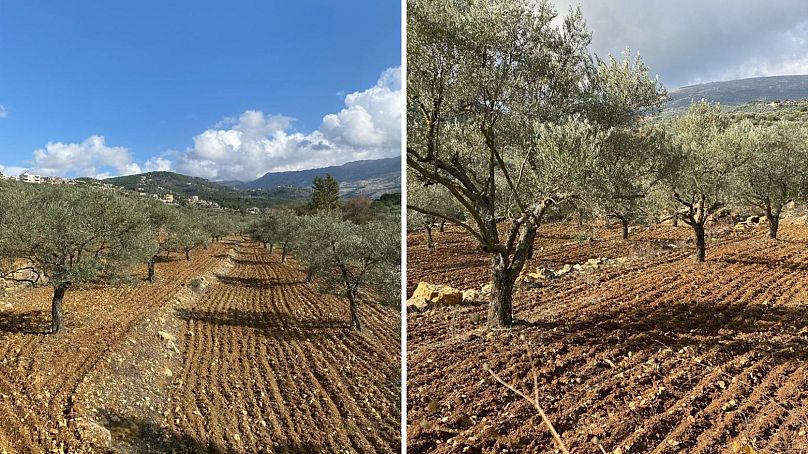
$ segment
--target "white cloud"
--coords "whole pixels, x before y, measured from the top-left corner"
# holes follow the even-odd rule
[[[773,2],[754,0],[734,0],[730,2],[695,0],[681,0],[674,2],[653,2],[645,0],[552,0],[561,14],[566,14],[569,7],[580,3],[593,35],[591,51],[603,56],[607,53],[618,54],[627,47],[640,52],[653,74],[658,74],[669,90],[688,84],[755,76],[802,74],[808,72],[808,47],[805,42],[808,35],[808,2],[801,0],[780,0]]]
[[[44,148],[35,150],[33,154],[32,171],[45,175],[74,176],[87,176],[102,177],[110,174],[113,169],[118,176],[141,172],[140,165],[133,163],[128,149],[124,147],[108,147],[103,136],[94,135],[79,143],[48,142]]]
[[[162,171],[171,171],[171,161],[167,159],[160,157],[153,157],[146,161],[143,166],[143,172]]]
[[[176,155],[174,166],[179,172],[216,180],[251,180],[271,171],[297,170],[342,164],[349,161],[394,156],[400,153],[401,135],[400,124],[403,106],[400,68],[392,68],[383,72],[376,85],[366,90],[347,94],[344,101],[346,106],[339,112],[325,115],[318,130],[308,133],[290,132],[293,119],[280,115],[268,115],[256,110],[246,111],[237,118],[227,117],[214,127],[196,136],[193,147]]]
[[[8,166],[0,165],[0,173],[7,176],[15,176],[22,173],[27,169],[24,167],[12,166]]]
[[[7,118],[8,116],[8,110],[2,105],[0,105],[0,118]]]
[[[293,118],[282,115],[268,115],[259,110],[247,110],[237,117],[226,117],[211,128],[194,137],[192,147],[184,151],[170,151],[151,158],[141,164],[134,162],[128,148],[107,146],[103,136],[94,135],[79,143],[48,142],[45,147],[34,151],[32,165],[27,170],[45,175],[107,177],[145,172],[174,170],[178,172],[215,180],[252,180],[272,171],[300,170],[341,164],[351,161],[395,156],[400,154],[401,134],[400,124],[403,107],[400,68],[390,68],[383,72],[374,87],[344,95],[344,109],[336,113],[325,115],[318,129],[309,133],[292,131]],[[5,112],[0,105],[0,117]]]

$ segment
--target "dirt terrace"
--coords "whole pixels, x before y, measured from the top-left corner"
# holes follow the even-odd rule
[[[48,335],[50,293],[45,289],[24,290],[4,299],[0,317],[0,452],[17,453],[68,452],[106,452],[92,446],[85,424],[96,421],[111,431],[114,449],[119,452],[393,452],[399,450],[399,318],[397,310],[362,304],[366,330],[359,334],[347,329],[348,305],[338,298],[320,295],[313,284],[302,284],[303,274],[292,264],[281,264],[279,257],[242,240],[218,244],[196,252],[191,263],[176,256],[157,265],[158,283],[126,287],[70,291],[65,300],[67,333],[58,337]],[[200,276],[207,276],[207,289],[193,293],[188,284]],[[229,261],[229,271],[217,278],[211,275]]]
[[[784,225],[780,241],[765,240],[765,226],[739,237],[730,235],[726,226],[713,228],[708,243],[706,264],[693,263],[689,227],[661,227],[635,232],[629,241],[620,241],[617,230],[601,229],[594,232],[595,241],[583,241],[576,228],[562,225],[543,225],[531,266],[555,267],[596,257],[632,257],[627,265],[561,277],[538,289],[518,288],[514,304],[516,318],[526,321],[512,330],[489,332],[483,327],[486,307],[447,308],[408,315],[408,452],[556,452],[549,435],[532,406],[493,380],[483,367],[486,363],[506,380],[533,394],[532,369],[538,374],[540,403],[572,452],[657,453],[718,453],[747,445],[758,452],[808,452],[808,250],[808,226]],[[437,235],[437,250],[428,252],[422,235],[409,236],[409,291],[421,279],[462,288],[476,287],[488,280],[487,259],[463,232],[453,230]]]

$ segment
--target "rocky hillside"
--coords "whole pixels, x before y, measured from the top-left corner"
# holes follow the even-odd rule
[[[684,87],[669,92],[670,98],[665,110],[684,110],[691,102],[702,99],[727,105],[740,105],[752,102],[768,102],[792,100],[808,99],[808,75],[797,75],[795,76],[783,76],[761,77],[718,82],[714,82]]]

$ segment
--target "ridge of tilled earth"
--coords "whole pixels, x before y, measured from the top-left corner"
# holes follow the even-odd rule
[[[157,264],[157,284],[143,282],[135,286],[105,287],[67,292],[64,303],[67,331],[59,336],[48,335],[51,294],[47,288],[25,290],[7,297],[11,303],[0,312],[0,425],[0,448],[16,453],[68,452],[81,453],[97,451],[82,440],[80,423],[86,422],[87,415],[77,412],[87,407],[79,391],[91,377],[108,366],[106,359],[121,346],[142,321],[174,298],[193,277],[203,275],[225,258],[227,245],[217,243],[195,253],[194,261],[175,258]]]
[[[216,265],[201,275],[191,277],[191,281],[199,280],[199,285],[195,286],[189,281],[168,302],[153,313],[147,314],[140,324],[135,327],[125,341],[106,358],[107,367],[98,369],[77,391],[84,408],[77,408],[76,414],[87,415],[79,424],[82,440],[88,443],[94,442],[97,436],[92,429],[95,423],[110,431],[112,450],[120,454],[153,453],[171,452],[167,418],[173,386],[178,386],[174,375],[181,369],[185,338],[184,321],[179,316],[183,308],[193,304],[200,299],[209,285],[214,285],[219,275],[224,275],[233,267],[234,245]]]
[[[517,315],[528,323],[510,330],[490,332],[479,324],[485,317],[485,307],[446,308],[408,315],[408,452],[555,452],[554,444],[532,406],[494,381],[482,365],[487,364],[505,380],[533,394],[533,370],[538,376],[540,403],[572,452],[655,453],[719,453],[748,447],[760,452],[808,452],[808,316],[808,226],[784,225],[779,242],[764,239],[762,230],[739,237],[728,237],[708,244],[706,264],[694,264],[688,251],[638,257],[627,266],[553,281],[543,288],[518,290],[513,304]],[[558,244],[572,237],[570,226],[553,226],[536,244],[539,260],[562,262],[571,253],[581,258],[628,254],[645,243],[682,239],[690,230],[665,227],[651,230],[627,242],[611,239],[565,249]],[[484,263],[467,253],[451,262],[452,251],[468,251],[472,241],[450,233],[443,250],[431,255],[414,237],[415,275],[439,274],[438,268],[449,270],[448,284],[463,288],[462,281],[475,282],[487,279]],[[454,270],[469,262],[477,264],[461,278]]]
[[[219,279],[185,315],[187,331],[186,348],[169,418],[178,452],[337,452],[392,453],[400,451],[400,322],[398,310],[371,304],[360,304],[360,315],[365,325],[362,333],[349,329],[347,303],[338,298],[320,293],[315,285],[304,283],[304,273],[291,264],[280,262],[280,256],[260,248],[241,246],[237,248],[236,265],[227,276]]]

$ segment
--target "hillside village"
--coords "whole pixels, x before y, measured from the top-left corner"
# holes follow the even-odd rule
[[[162,191],[159,193],[152,193],[141,191],[130,191],[125,188],[111,184],[99,181],[80,179],[72,179],[59,176],[46,176],[24,172],[19,175],[6,175],[0,172],[0,181],[17,181],[30,184],[48,184],[59,185],[63,184],[75,186],[80,185],[91,185],[110,190],[114,190],[127,193],[136,194],[141,197],[157,199],[167,205],[179,206],[184,205],[205,209],[220,210],[227,210],[227,207],[223,207],[217,202],[203,199],[196,195],[192,195],[186,198],[179,197],[168,191]],[[256,207],[250,207],[243,210],[246,214],[257,215],[263,212],[270,212],[267,208],[263,209]],[[159,187],[156,189],[163,189]]]

